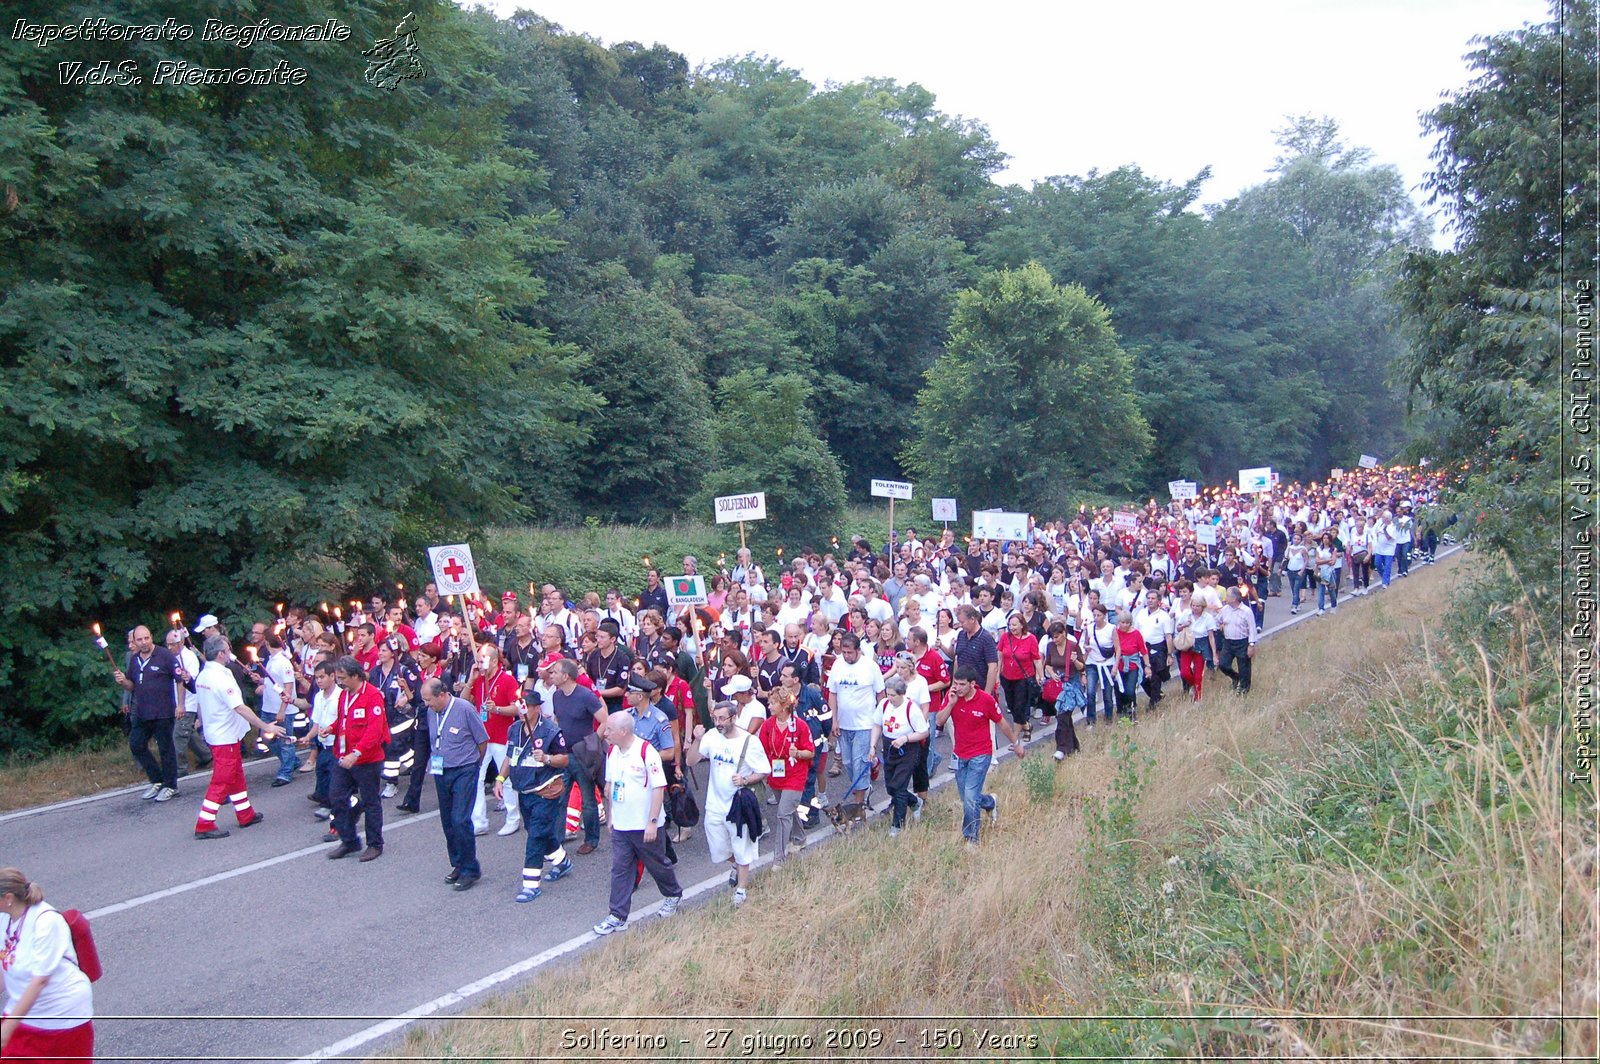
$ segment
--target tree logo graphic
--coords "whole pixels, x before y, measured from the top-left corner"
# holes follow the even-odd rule
[[[397,26],[393,38],[381,39],[362,53],[369,60],[364,76],[367,83],[392,92],[401,81],[419,80],[427,75],[427,68],[416,39],[416,22],[414,13],[408,13]]]

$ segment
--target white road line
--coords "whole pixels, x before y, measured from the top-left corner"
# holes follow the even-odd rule
[[[579,949],[600,938],[591,932],[585,932],[548,949],[420,1005],[394,1018],[372,1025],[292,1063],[309,1064],[336,1059],[371,1042],[400,1030],[419,1020],[473,997]],[[721,872],[684,889],[684,898],[696,896],[726,884],[726,873]],[[831,825],[825,822],[808,833],[807,849],[835,833]],[[1290,619],[1264,631],[1261,637],[1279,632],[1314,617],[1315,613],[1307,613]],[[630,917],[630,924],[652,915],[661,907],[658,901],[635,911]],[[954,775],[946,772],[930,781],[930,790],[949,784]],[[759,857],[753,867],[766,866],[772,859],[771,853]],[[1053,729],[1036,734],[1036,745],[1053,733]],[[888,808],[889,802],[885,799],[873,807],[878,813]],[[1012,755],[1007,747],[997,754],[996,762]],[[1441,559],[1461,548],[1456,546],[1438,554]]]
[[[157,891],[96,909],[85,914],[91,920],[130,910],[138,907],[281,864],[299,858],[326,851],[337,843],[319,843],[315,845]],[[384,826],[385,831],[437,818],[439,814],[435,811],[414,815]]]

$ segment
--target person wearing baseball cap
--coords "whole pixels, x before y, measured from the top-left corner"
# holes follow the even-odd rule
[[[736,724],[740,731],[753,735],[758,733],[766,717],[765,707],[754,697],[754,683],[748,675],[739,672],[724,683],[724,692],[734,701]]]

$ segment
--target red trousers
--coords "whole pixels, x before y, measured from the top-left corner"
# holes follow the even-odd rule
[[[1181,679],[1189,684],[1192,701],[1200,701],[1205,670],[1205,660],[1201,654],[1193,650],[1179,651],[1179,668]]]
[[[55,1064],[92,1064],[94,1052],[94,1032],[92,1022],[86,1022],[76,1027],[60,1030],[49,1030],[32,1027],[24,1022],[18,1026],[6,1047],[4,1057],[7,1062],[51,1062]]]
[[[246,826],[254,821],[257,815],[250,803],[243,770],[239,743],[211,746],[213,761],[211,779],[201,805],[195,828],[196,832],[205,832],[214,829],[218,812],[225,801],[232,803],[239,826]]]

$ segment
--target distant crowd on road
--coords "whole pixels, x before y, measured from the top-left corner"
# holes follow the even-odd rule
[[[700,830],[713,862],[729,863],[734,905],[743,904],[763,837],[780,863],[823,818],[845,829],[865,818],[880,775],[890,798],[889,836],[920,820],[933,774],[948,755],[962,802],[961,832],[971,847],[999,808],[984,787],[998,730],[1022,757],[1036,726],[1052,726],[1057,761],[1078,750],[1079,729],[1137,717],[1162,702],[1174,670],[1186,700],[1200,702],[1216,674],[1247,695],[1270,602],[1286,598],[1287,613],[1337,610],[1341,595],[1378,593],[1433,558],[1445,529],[1432,514],[1442,479],[1436,470],[1395,467],[1344,471],[1338,479],[1244,495],[1231,486],[1198,489],[1193,499],[1030,522],[1025,539],[1004,543],[904,531],[879,548],[863,538],[759,559],[743,548],[705,573],[698,558],[683,558],[683,574],[707,576],[709,601],[673,608],[659,570],[649,569],[638,592],[544,586],[462,601],[440,597],[431,583],[408,599],[402,584],[338,606],[282,605],[253,622],[239,641],[210,613],[189,628],[134,628],[117,681],[124,689],[131,750],[150,781],[141,797],[161,803],[176,797],[180,754],[212,770],[193,830],[201,841],[228,837],[217,817],[230,804],[238,829],[261,824],[242,771],[250,749],[277,759],[273,788],[310,776],[308,799],[327,827],[330,859],[381,857],[385,806],[415,814],[431,792],[440,810],[453,889],[470,890],[483,874],[475,841],[503,811],[498,834],[528,833],[515,901],[531,903],[611,834],[610,907],[596,934],[625,929],[635,888],[649,872],[672,911],[677,907],[676,852]],[[691,774],[701,761],[709,765],[703,790]]]

